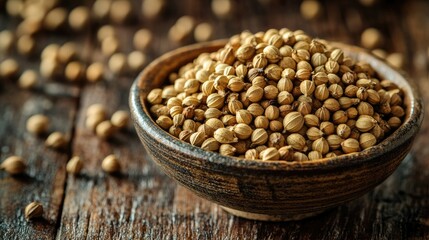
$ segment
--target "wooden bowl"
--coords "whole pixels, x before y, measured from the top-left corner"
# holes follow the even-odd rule
[[[409,82],[405,75],[362,49],[338,43],[333,43],[344,50],[346,55],[358,60],[366,61],[377,71],[380,76],[396,84],[405,91],[406,118],[401,127],[379,144],[362,152],[300,163],[276,161],[272,162],[238,159],[206,151],[179,140],[160,128],[150,116],[146,96],[151,89],[162,86],[168,74],[197,57],[201,53],[215,51],[225,45],[225,39],[211,42],[186,46],[165,54],[154,61],[138,76],[130,91],[130,106],[135,126],[139,137],[154,161],[169,176],[198,195],[221,206],[227,211],[238,216],[251,219],[277,221],[296,220],[312,216],[361,196],[369,191],[386,179],[398,166],[409,151],[422,122],[423,116],[422,100],[413,83]]]

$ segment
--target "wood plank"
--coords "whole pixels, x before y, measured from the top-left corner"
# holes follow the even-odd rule
[[[1,170],[0,175],[0,239],[19,239],[23,236],[29,239],[51,238],[55,236],[56,228],[61,212],[65,180],[65,165],[68,159],[68,153],[49,149],[44,146],[45,137],[36,137],[27,132],[25,127],[26,121],[31,115],[42,113],[50,117],[51,121],[49,131],[62,131],[67,137],[72,138],[73,120],[77,103],[76,98],[64,97],[55,97],[33,92],[29,92],[18,89],[15,83],[2,80],[3,90],[0,90],[0,110],[1,114],[0,121],[0,157],[2,161],[10,155],[18,155],[24,158],[28,166],[25,176],[13,177]],[[32,201],[39,201],[45,209],[44,220],[31,223],[26,222],[24,215],[24,207]]]

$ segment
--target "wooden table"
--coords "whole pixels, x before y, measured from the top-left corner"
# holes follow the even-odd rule
[[[429,125],[427,120],[423,125],[411,152],[393,175],[371,192],[358,199],[313,218],[300,221],[279,223],[251,221],[229,215],[218,206],[196,196],[167,177],[153,163],[138,139],[132,126],[118,134],[110,141],[101,140],[84,126],[86,108],[93,103],[101,103],[107,106],[110,114],[119,109],[128,109],[128,91],[137,73],[115,76],[106,71],[105,80],[94,84],[87,83],[71,84],[62,79],[51,80],[43,79],[34,91],[20,90],[14,80],[0,79],[0,161],[11,155],[22,155],[29,165],[25,176],[13,177],[0,171],[0,239],[235,239],[429,239]],[[325,2],[322,19],[307,22],[299,15],[299,3],[294,1],[251,1],[237,0],[233,17],[226,19],[217,19],[210,10],[210,2],[185,0],[168,3],[161,16],[150,21],[140,15],[140,2],[134,1],[133,18],[128,24],[115,26],[120,34],[122,52],[132,51],[131,38],[136,29],[143,27],[151,29],[155,35],[155,41],[147,53],[150,60],[180,45],[168,40],[168,29],[178,17],[186,14],[194,16],[198,22],[206,21],[212,23],[215,29],[213,38],[225,38],[246,28],[254,32],[271,28],[303,29],[310,35],[359,45],[361,32],[368,27],[375,27],[381,30],[385,36],[384,50],[404,53],[405,64],[404,68],[419,85],[425,101],[429,101],[428,55],[429,29],[429,1],[381,1],[372,7],[365,7],[354,1]],[[29,58],[20,56],[14,51],[8,54],[1,53],[0,61],[9,56],[16,58],[22,69],[38,69],[41,49],[49,43],[55,42],[76,41],[79,45],[82,59],[87,63],[97,60],[107,62],[95,38],[96,31],[103,23],[93,23],[84,32],[76,33],[69,31],[37,33],[37,54]],[[48,114],[52,121],[50,131],[64,131],[71,140],[67,151],[57,151],[44,147],[44,137],[36,137],[24,131],[27,117],[37,113]],[[112,152],[120,157],[123,172],[118,176],[110,176],[103,173],[100,166],[103,158]],[[25,222],[23,208],[31,201],[40,201],[45,209],[44,219],[32,222]],[[79,176],[68,175],[65,170],[66,161],[75,155],[80,155],[86,165]],[[5,1],[0,1],[0,29],[15,29],[20,20],[6,16]],[[426,119],[429,114],[429,107],[426,105]],[[76,1],[69,1],[68,5],[76,5]],[[81,1],[90,7],[90,1]],[[262,2],[271,2],[268,6]]]

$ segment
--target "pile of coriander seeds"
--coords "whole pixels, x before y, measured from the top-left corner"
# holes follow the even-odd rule
[[[325,40],[313,39],[300,30],[294,31],[285,28],[279,30],[273,29],[253,34],[247,31],[230,38],[227,44],[216,52],[200,54],[194,61],[183,66],[175,73],[170,74],[168,85],[151,90],[147,97],[151,113],[159,126],[181,140],[208,151],[218,152],[223,155],[232,156],[249,159],[299,161],[305,161],[333,157],[344,154],[362,151],[377,144],[402,124],[405,113],[403,102],[404,92],[387,79],[380,79],[368,63],[358,62],[344,55],[342,50],[331,46]]]

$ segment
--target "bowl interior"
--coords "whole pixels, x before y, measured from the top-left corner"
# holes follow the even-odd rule
[[[299,170],[317,169],[322,165],[326,168],[335,167],[339,167],[352,164],[365,164],[365,161],[383,154],[383,152],[393,149],[414,137],[420,126],[423,118],[422,101],[417,89],[413,83],[404,73],[399,70],[393,68],[381,60],[360,48],[340,43],[331,43],[343,50],[345,54],[358,61],[363,61],[369,63],[376,71],[380,78],[389,80],[396,84],[404,91],[405,95],[404,101],[406,108],[406,115],[402,125],[380,143],[375,146],[358,153],[346,154],[336,157],[303,162],[297,162],[275,161],[266,162],[258,160],[248,160],[225,156],[212,152],[207,152],[198,147],[193,146],[172,136],[157,125],[150,115],[147,103],[145,99],[150,90],[157,87],[161,87],[169,74],[177,70],[185,64],[190,62],[202,53],[209,52],[213,52],[225,45],[226,40],[219,40],[210,42],[195,44],[180,48],[165,54],[148,65],[144,71],[138,76],[131,92],[131,98],[136,124],[140,125],[150,134],[158,139],[161,144],[165,144],[179,151],[189,152],[196,156],[219,165],[224,166],[244,168],[254,168],[270,170],[286,170],[290,169]]]

